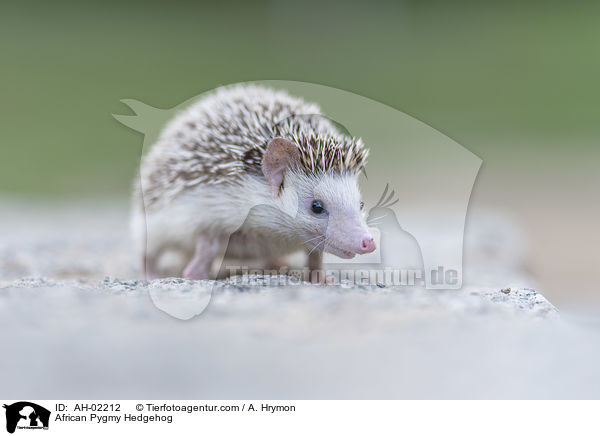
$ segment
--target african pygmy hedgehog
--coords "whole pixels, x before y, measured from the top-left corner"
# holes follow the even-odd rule
[[[322,115],[318,106],[283,92],[257,86],[238,85],[222,88],[200,99],[170,121],[141,163],[140,179],[135,190],[132,227],[142,252],[148,278],[158,277],[164,274],[160,259],[168,253],[176,252],[174,270],[174,274],[193,279],[211,278],[215,261],[226,254],[245,259],[257,259],[277,264],[283,256],[302,250],[308,254],[308,265],[311,270],[321,269],[323,250],[345,259],[374,251],[375,243],[366,225],[357,178],[365,165],[368,152],[361,140],[342,134],[333,122]]]

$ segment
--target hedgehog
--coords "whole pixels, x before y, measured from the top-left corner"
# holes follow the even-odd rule
[[[289,254],[304,251],[310,272],[321,270],[324,251],[345,259],[375,251],[375,243],[366,224],[358,181],[369,153],[361,139],[350,136],[322,113],[319,106],[282,91],[254,85],[235,85],[221,88],[200,98],[169,121],[149,151],[143,156],[134,193],[132,228],[148,278],[158,278],[168,274],[196,280],[214,278],[214,265],[227,254],[242,259],[260,259],[271,265],[277,265]]]

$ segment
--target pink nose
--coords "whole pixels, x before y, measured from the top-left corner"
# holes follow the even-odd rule
[[[360,247],[360,252],[361,254],[374,252],[373,251],[376,249],[376,245],[372,237],[368,236],[370,237],[365,237],[361,240]]]

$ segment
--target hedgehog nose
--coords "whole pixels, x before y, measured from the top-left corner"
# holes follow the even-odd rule
[[[362,254],[369,253],[373,252],[376,248],[376,244],[371,236],[367,236],[362,239],[360,245],[360,253]]]

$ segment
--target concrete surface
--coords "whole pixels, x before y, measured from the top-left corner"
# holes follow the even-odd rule
[[[518,232],[509,226],[482,220],[466,238],[465,257],[468,281],[461,291],[430,291],[372,286],[277,285],[277,277],[252,276],[247,284],[236,284],[235,278],[213,284],[179,279],[141,280],[129,253],[126,207],[34,206],[7,201],[0,222],[0,344],[4,352],[0,364],[3,398],[458,398],[597,398],[600,384],[599,351],[600,329],[596,321],[560,316],[556,308],[527,284],[534,284],[518,261],[517,244],[492,243],[482,235],[491,234],[494,241],[518,240]],[[212,292],[211,302],[202,314],[185,322],[157,309],[148,295],[153,292],[181,309]]]

